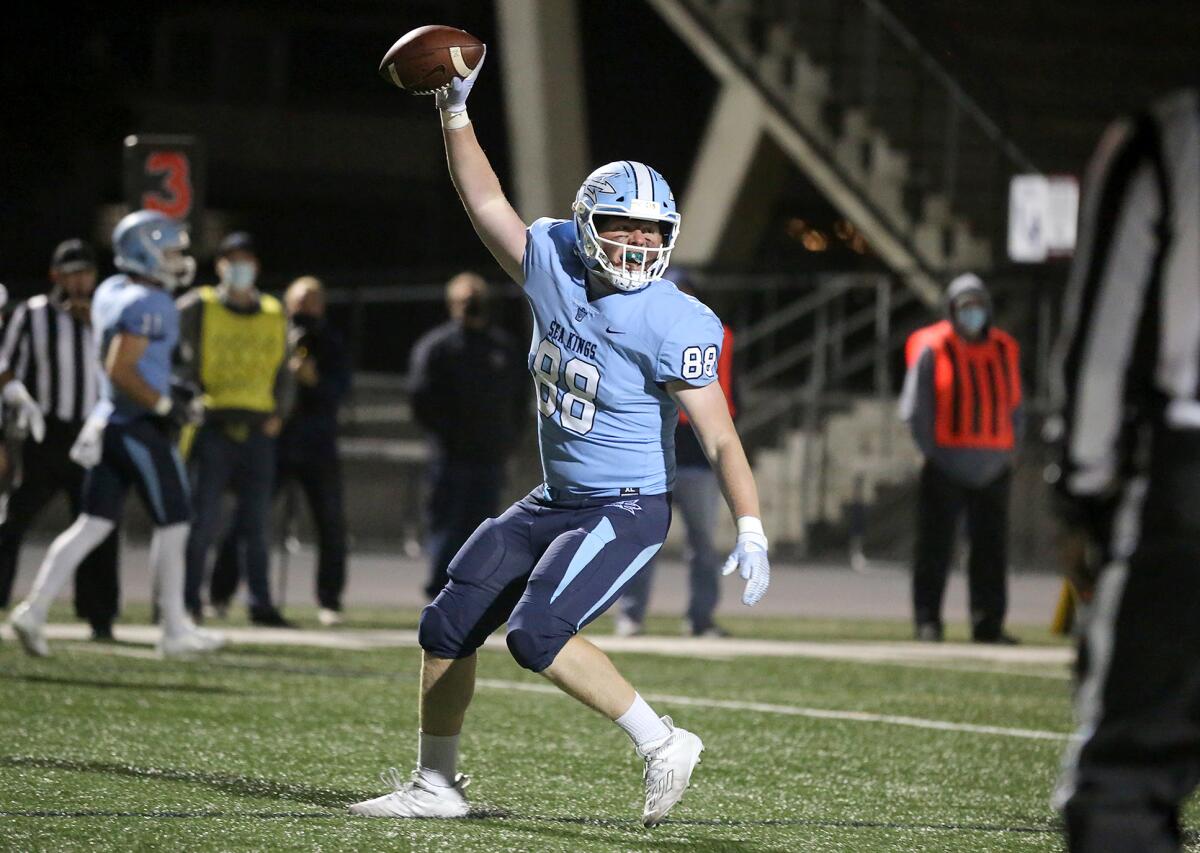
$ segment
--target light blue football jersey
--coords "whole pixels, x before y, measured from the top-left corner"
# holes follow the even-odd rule
[[[164,289],[135,281],[122,273],[107,278],[95,291],[92,302],[92,322],[98,357],[103,365],[111,341],[118,332],[147,337],[150,342],[137,364],[138,372],[147,383],[162,395],[170,394],[172,356],[179,339],[178,312],[170,295]],[[127,422],[148,413],[147,409],[135,403],[116,389],[105,371],[101,371],[101,393],[96,412],[114,423]]]
[[[537,395],[539,443],[546,495],[552,499],[664,493],[672,488],[675,474],[674,433],[679,411],[663,385],[679,379],[700,387],[715,381],[723,334],[721,322],[710,309],[662,279],[638,291],[616,293],[588,302],[584,266],[576,252],[574,222],[542,218],[529,226],[524,258],[525,290],[534,318],[529,363]]]

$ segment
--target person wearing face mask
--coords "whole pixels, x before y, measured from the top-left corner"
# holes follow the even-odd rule
[[[97,400],[99,363],[95,360],[90,307],[97,280],[97,265],[93,247],[78,238],[61,241],[52,256],[49,274],[51,290],[17,304],[0,343],[0,382],[6,419],[5,433],[19,432],[24,438],[14,445],[21,449],[11,454],[7,444],[0,444],[0,467],[12,485],[11,492],[0,497],[0,607],[8,606],[24,536],[46,505],[58,494],[66,494],[73,516],[79,513],[85,470],[69,458],[69,451]],[[83,561],[75,578],[75,610],[91,624],[94,640],[112,640],[112,625],[118,611],[118,538],[114,531]]]
[[[515,446],[521,424],[530,417],[525,360],[514,340],[490,320],[488,284],[480,275],[464,272],[450,279],[444,292],[450,320],[426,333],[415,344],[410,357],[409,389],[414,417],[427,433],[431,452],[427,476],[427,546],[431,568],[424,593],[432,600],[447,583],[447,568],[455,554],[480,523],[498,510],[506,458]]]
[[[269,582],[270,511],[276,460],[276,439],[294,398],[294,381],[288,367],[287,320],[279,300],[256,289],[260,263],[250,234],[235,231],[221,241],[215,262],[220,284],[197,289],[179,298],[180,338],[175,374],[177,382],[197,388],[204,418],[191,441],[189,457],[193,485],[194,517],[187,547],[186,603],[193,616],[199,617],[210,554],[221,530],[221,500],[227,488],[235,493],[237,526],[241,531],[251,620],[254,624],[280,627],[290,625],[273,603]]]
[[[955,277],[946,290],[947,319],[913,332],[906,345],[907,370],[899,409],[925,459],[919,485],[913,579],[915,633],[918,640],[939,642],[943,637],[942,603],[960,517],[965,513],[970,552],[968,563],[969,605],[972,637],[975,642],[1013,644],[1017,640],[1003,630],[1007,599],[1007,519],[1013,457],[1024,427],[1018,345],[1010,335],[994,326],[991,299],[979,276],[969,273]]]
[[[289,482],[297,482],[308,503],[316,531],[318,554],[316,581],[318,620],[325,628],[342,624],[342,596],[346,579],[347,546],[341,463],[337,446],[338,430],[338,411],[351,386],[350,362],[341,334],[325,320],[325,286],[316,277],[306,276],[294,280],[285,293],[284,302],[289,319],[289,369],[296,382],[296,403],[279,436],[275,488],[276,493]],[[241,528],[234,528],[226,538],[213,572],[210,599],[214,601],[229,601],[238,585],[238,565],[244,538]]]

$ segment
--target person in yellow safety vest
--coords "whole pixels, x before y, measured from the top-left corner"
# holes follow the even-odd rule
[[[193,489],[193,521],[187,549],[186,604],[198,620],[202,611],[201,592],[209,572],[211,554],[222,530],[221,505],[226,488],[236,493],[236,522],[244,538],[243,564],[247,581],[251,622],[258,625],[290,627],[273,602],[269,580],[270,513],[276,460],[276,438],[295,397],[294,381],[288,368],[287,319],[279,300],[255,289],[260,264],[252,238],[246,232],[234,232],[221,241],[216,262],[220,284],[198,288],[179,298],[181,331],[176,370],[177,379],[198,386],[204,417],[191,441],[188,457]],[[229,602],[212,602],[221,611]]]

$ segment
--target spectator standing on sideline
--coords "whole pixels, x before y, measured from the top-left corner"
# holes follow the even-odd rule
[[[223,494],[228,487],[235,493],[237,525],[242,529],[251,621],[257,625],[289,626],[273,602],[269,583],[270,511],[276,460],[276,440],[293,398],[293,380],[287,365],[287,321],[280,301],[255,289],[260,264],[251,236],[244,232],[233,232],[220,243],[216,264],[220,283],[187,293],[178,300],[180,312],[180,340],[176,372],[180,379],[201,389],[204,419],[191,442],[189,458],[193,482],[194,516],[187,548],[186,604],[196,618],[201,612],[201,595],[211,553],[221,531]],[[214,607],[225,607],[229,602],[214,601]]]
[[[939,641],[943,638],[942,603],[960,518],[965,510],[970,552],[968,567],[971,630],[974,642],[1011,644],[1017,641],[1002,630],[1007,604],[1007,519],[1013,457],[1024,426],[1018,345],[1010,335],[994,326],[991,299],[981,279],[968,273],[952,280],[946,292],[947,319],[912,333],[905,348],[908,367],[900,404],[900,416],[908,422],[925,462],[920,476],[913,581],[915,630],[918,640]]]
[[[30,435],[20,443],[20,459],[10,458],[6,445],[0,445],[0,468],[20,470],[20,478],[10,493],[0,498],[0,606],[8,606],[24,537],[46,504],[58,494],[66,494],[72,516],[79,515],[85,470],[70,458],[69,451],[98,398],[99,372],[91,326],[91,302],[97,279],[96,255],[90,245],[76,238],[60,242],[52,256],[49,274],[52,285],[48,294],[39,294],[17,305],[0,344],[0,385],[6,409],[31,423]],[[118,535],[115,530],[84,559],[75,577],[74,605],[77,615],[89,621],[95,640],[112,639],[112,624],[118,612]]]
[[[290,322],[288,368],[296,381],[296,403],[278,438],[275,492],[293,480],[298,483],[308,503],[316,531],[318,550],[316,589],[319,622],[327,627],[342,624],[342,595],[346,580],[347,545],[342,471],[338,448],[338,409],[351,387],[350,363],[342,337],[325,319],[326,303],[324,286],[319,279],[307,275],[294,281],[285,292],[285,306]],[[239,517],[221,550],[212,578],[212,600],[228,601],[236,590],[244,518]]]
[[[673,494],[673,509],[683,517],[686,533],[686,557],[689,568],[689,603],[683,627],[685,633],[694,636],[727,636],[727,632],[715,623],[713,616],[719,600],[719,572],[724,560],[712,541],[722,503],[719,481],[708,462],[685,412],[680,411],[675,433],[676,482]],[[621,636],[634,636],[642,633],[657,557],[640,571],[629,584],[620,600],[615,632]],[[733,333],[729,326],[723,323],[723,337],[717,371],[718,378],[732,417],[736,415],[733,376]],[[674,281],[681,292],[694,298],[699,298],[682,271],[670,270],[665,278]]]
[[[1063,320],[1051,375],[1055,415],[1047,421],[1047,435],[1059,448],[1059,463],[1048,471],[1067,532],[1063,557],[1083,605],[1076,705],[1079,734],[1069,742],[1053,804],[1062,812],[1071,853],[1165,853],[1182,849],[1181,805],[1200,779],[1200,414],[1196,372],[1200,360],[1200,89],[1193,88],[1162,98],[1138,115],[1116,123],[1103,135],[1085,178],[1076,248],[1063,307]]]
[[[445,587],[449,562],[479,524],[498,510],[506,460],[514,446],[523,420],[531,416],[527,393],[528,376],[525,359],[511,337],[491,322],[488,285],[480,275],[463,272],[446,284],[445,297],[450,320],[423,335],[415,344],[410,361],[409,389],[414,417],[428,433],[430,448],[427,509],[427,546],[431,562],[425,593],[431,600]]]

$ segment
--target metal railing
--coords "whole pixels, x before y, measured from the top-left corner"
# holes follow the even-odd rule
[[[871,395],[884,402],[893,396],[892,363],[905,338],[903,334],[893,328],[895,314],[918,304],[914,293],[896,285],[891,277],[883,273],[834,275],[821,278],[814,291],[799,297],[751,326],[741,329],[735,340],[735,351],[751,364],[738,376],[743,396],[756,402],[738,418],[742,436],[777,435],[780,427],[798,427],[810,431],[817,429],[824,412],[853,393]],[[770,340],[791,342],[782,348],[772,346],[773,354],[764,360],[751,357],[755,348]]]

